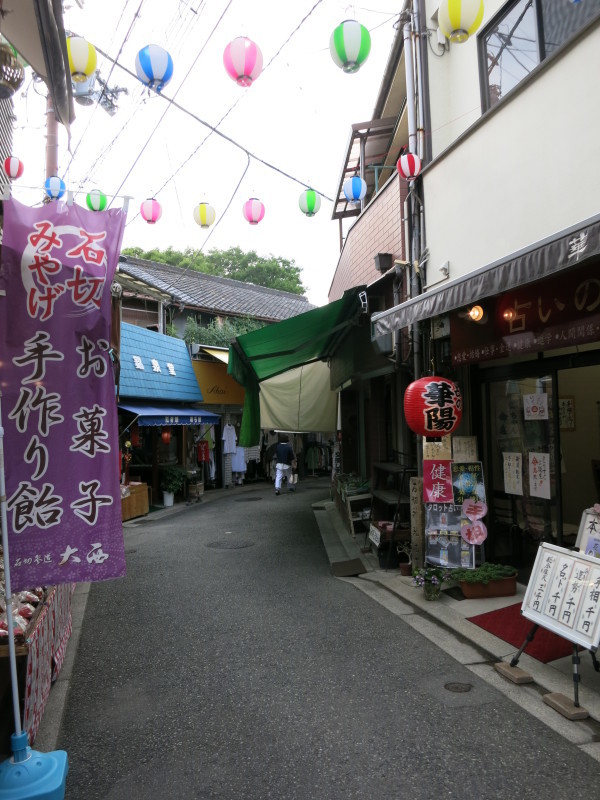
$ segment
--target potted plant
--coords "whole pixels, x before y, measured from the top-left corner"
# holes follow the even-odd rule
[[[473,569],[460,568],[453,571],[452,576],[459,584],[465,598],[470,599],[511,596],[516,594],[516,585],[517,569],[512,566],[490,563],[486,562]]]
[[[440,596],[442,584],[450,579],[451,573],[446,568],[439,566],[427,565],[424,567],[413,571],[413,585],[423,588],[424,594],[426,600],[437,600]]]
[[[160,486],[163,492],[163,503],[165,507],[173,506],[174,501],[174,495],[183,488],[185,480],[187,477],[187,472],[179,466],[168,466],[162,470]]]

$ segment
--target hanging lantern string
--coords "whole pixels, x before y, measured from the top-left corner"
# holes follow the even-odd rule
[[[314,187],[279,168],[249,151],[242,145],[230,137],[218,130],[218,126],[239,101],[236,102],[215,126],[210,124],[174,100],[179,90],[169,99],[163,92],[158,95],[168,103],[169,107],[173,106],[199,123],[231,144],[242,151],[249,157],[307,189]],[[263,73],[273,62],[287,44],[323,0],[318,0],[315,4],[296,27],[264,68]],[[121,189],[126,179],[128,178],[165,115],[166,110],[154,128],[142,149],[124,179],[117,192]],[[114,60],[100,48],[96,47],[97,51],[132,77],[137,79],[137,75],[126,67]],[[164,188],[198,150],[204,142],[202,142],[191,155],[160,188]],[[231,0],[221,16],[206,43],[209,41],[232,1]],[[185,81],[201,54],[201,49],[184,79]],[[333,203],[333,199],[324,193],[319,192],[322,198],[326,199]]]
[[[213,233],[227,213],[238,191],[249,168],[251,163],[249,154],[247,156],[247,164],[233,192],[227,205],[217,221],[210,231],[203,243],[199,249],[201,253],[210,239]],[[172,281],[166,288],[165,291],[176,287],[187,272],[191,269],[191,265],[189,265],[182,270],[180,275],[177,276],[177,280]]]
[[[167,97],[163,92],[158,96],[179,110],[199,123],[243,152],[250,158],[307,189],[315,187],[290,174],[271,163],[251,152],[241,144],[229,136],[218,130],[218,128],[210,124],[188,109],[184,107],[173,99]],[[119,64],[118,66],[130,75],[137,78],[138,77],[127,68]],[[321,197],[333,203],[333,199],[324,193],[319,191]],[[126,179],[139,159],[139,155],[126,176]],[[96,47],[97,51],[104,56],[108,57],[100,48]],[[123,187],[124,180],[119,189]]]
[[[127,179],[135,167],[155,133],[163,121],[166,115],[173,105],[180,109],[180,106],[175,103],[175,99],[189,77],[196,64],[216,31],[228,10],[234,0],[229,0],[206,40],[204,44],[200,49],[174,94],[172,99],[164,98],[168,100],[168,105],[149,135],[145,143],[141,149],[117,190],[117,194],[120,192]],[[163,93],[158,93],[160,97]],[[100,51],[103,55],[107,55]]]
[[[153,196],[158,195],[196,155],[213,133],[219,133],[218,128],[238,104],[245,95],[241,95],[220,119],[214,127],[208,126],[210,129],[206,136],[192,152],[166,180],[158,190],[153,192]],[[262,71],[264,74],[292,38],[320,4],[324,0],[318,0],[311,9],[300,22],[264,67]],[[139,215],[139,211],[135,216],[130,219],[127,224],[131,224]],[[297,181],[306,188],[311,188],[313,186]],[[244,150],[247,156],[251,156],[248,151]],[[207,239],[213,234],[211,229],[211,233]],[[197,120],[204,124],[201,120]]]
[[[140,16],[140,13],[145,0],[140,0],[140,3],[127,32],[122,42],[116,57],[112,62],[109,73],[97,102],[94,104],[94,108],[80,139],[74,150],[70,155],[69,161],[63,173],[62,178],[64,179],[71,166],[79,148],[93,120],[108,85],[113,72],[125,45],[128,40],[135,25]],[[121,15],[122,20],[125,9],[123,9]]]

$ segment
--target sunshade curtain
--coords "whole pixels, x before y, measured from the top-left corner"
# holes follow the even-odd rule
[[[358,287],[347,291],[340,300],[283,321],[237,337],[230,347],[228,371],[246,390],[244,410],[239,440],[241,446],[253,446],[260,441],[260,412],[258,399],[259,383],[266,379],[311,362],[328,359],[335,349],[340,339],[362,311],[360,294],[364,287]]]
[[[330,390],[330,371],[326,364],[319,361],[299,367],[264,381],[260,386],[260,422],[262,428],[300,432],[332,432],[336,430],[337,418],[337,392]]]
[[[214,413],[191,407],[159,406],[152,406],[147,404],[133,403],[119,403],[119,408],[137,415],[137,423],[141,426],[171,426],[192,425],[204,423],[216,423],[220,421],[220,416]]]
[[[594,217],[582,225],[578,225],[537,243],[533,246],[515,253],[509,258],[501,259],[378,314],[372,315],[371,319],[375,337],[379,337],[422,320],[455,310],[512,288],[537,281],[574,266],[593,256],[600,254],[600,217]]]

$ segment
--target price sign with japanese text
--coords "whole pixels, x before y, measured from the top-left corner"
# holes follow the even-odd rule
[[[563,638],[590,650],[596,650],[600,642],[600,561],[594,557],[543,542],[539,548],[521,609],[523,616],[535,623],[556,633]]]
[[[7,522],[12,588],[17,590],[37,586],[108,579],[125,574],[118,463],[118,435],[114,377],[110,353],[111,285],[118,261],[126,215],[121,209],[95,212],[56,201],[32,209],[11,199],[5,200],[0,279],[0,369],[4,438]]]

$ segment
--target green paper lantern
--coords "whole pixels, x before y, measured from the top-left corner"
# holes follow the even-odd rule
[[[308,189],[301,194],[299,200],[299,205],[300,209],[306,216],[311,217],[315,215],[319,211],[321,204],[321,198],[319,194],[312,189]]]
[[[89,209],[93,211],[104,211],[107,205],[107,196],[99,190],[96,189],[89,192],[86,197],[86,203]]]
[[[357,72],[369,56],[371,45],[371,38],[368,30],[355,20],[346,20],[336,27],[330,38],[330,50],[333,61],[347,73]]]

